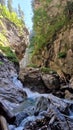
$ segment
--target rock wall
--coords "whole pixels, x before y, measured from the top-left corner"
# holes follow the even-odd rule
[[[25,51],[29,41],[29,33],[27,29],[25,28],[27,27],[20,28],[18,27],[13,23],[9,20],[5,18],[1,18],[3,19],[0,19],[0,33],[4,35],[6,39],[6,41],[3,41],[3,44],[4,46],[8,45],[6,46],[10,45],[13,50],[16,54],[19,60],[21,60],[24,56]]]
[[[0,100],[4,102],[5,102],[5,104],[9,107],[7,108],[12,108],[15,106],[13,104],[19,103],[24,101],[24,98],[26,98],[26,94],[23,90],[22,86],[19,84],[19,86],[15,83],[18,81],[14,82],[14,77],[15,79],[18,75],[17,76],[17,72],[15,68],[13,63],[11,62],[4,56],[0,53]]]
[[[38,52],[32,57],[32,61],[33,63],[38,65],[39,66],[44,66],[49,67],[54,70],[58,72],[59,75],[63,77],[63,73],[64,74],[71,76],[73,75],[73,21],[72,19],[69,23],[66,19],[67,24],[66,22],[63,26],[63,27],[55,32],[55,34],[42,49],[38,50]],[[48,7],[46,8],[47,10],[48,16],[51,18],[55,19],[58,15],[62,14],[65,9],[66,5],[67,7],[67,2],[73,2],[70,0],[51,0]],[[39,7],[42,7],[42,3],[46,2],[45,1],[41,1],[35,0],[34,7],[36,11]],[[68,12],[71,17],[69,17],[69,20],[73,18],[72,12]],[[49,37],[49,32],[48,35]],[[49,24],[51,24],[50,22]]]

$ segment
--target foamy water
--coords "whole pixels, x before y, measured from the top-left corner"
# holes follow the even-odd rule
[[[41,94],[37,92],[32,92],[30,89],[23,86],[20,80],[17,79],[17,77],[15,77],[13,78],[13,82],[16,86],[16,87],[24,89],[22,90],[25,91],[27,95],[28,98],[34,98],[42,96],[47,97],[48,97],[48,94]]]
[[[41,94],[37,92],[32,92],[29,88],[25,88],[23,89],[26,93],[28,98],[34,98],[42,96],[47,97],[48,97],[48,94]]]

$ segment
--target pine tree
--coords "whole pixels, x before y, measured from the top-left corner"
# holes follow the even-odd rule
[[[3,5],[5,5],[6,1],[7,0],[0,0],[0,4]]]
[[[21,8],[19,3],[18,6],[18,15],[24,22],[24,13]]]
[[[14,11],[13,10],[12,5],[12,0],[7,0],[7,6],[10,12]]]

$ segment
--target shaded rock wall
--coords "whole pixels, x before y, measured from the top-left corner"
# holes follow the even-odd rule
[[[73,74],[73,23],[72,21],[66,24],[64,24],[64,26],[62,28],[55,32],[55,36],[51,38],[51,41],[48,41],[47,45],[46,42],[44,47],[45,48],[43,48],[39,50],[38,51],[33,57],[32,60],[33,63],[38,65],[39,66],[44,66],[49,67],[56,71],[57,71],[57,73],[61,76],[59,77],[63,77],[63,73],[67,75],[68,75],[72,76]],[[53,20],[58,16],[61,14],[62,15],[64,10],[67,5],[67,3],[68,1],[73,2],[70,0],[51,0],[51,2],[50,2],[48,7],[46,8],[48,15],[48,17],[53,18]],[[41,1],[35,0],[34,5],[35,10],[36,10],[41,7],[42,7],[43,3],[45,3],[45,1]],[[48,23],[51,24],[55,24],[53,23]],[[69,14],[67,15],[71,15],[71,16],[73,15]],[[49,37],[49,32],[48,35]]]

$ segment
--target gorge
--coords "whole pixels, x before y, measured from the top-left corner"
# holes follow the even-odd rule
[[[22,18],[19,18],[15,12],[9,12],[6,6],[0,4],[0,130],[73,130],[73,1],[71,0],[34,0],[32,3],[34,13],[33,20],[33,29],[31,34],[29,34],[28,30],[25,25]]]

